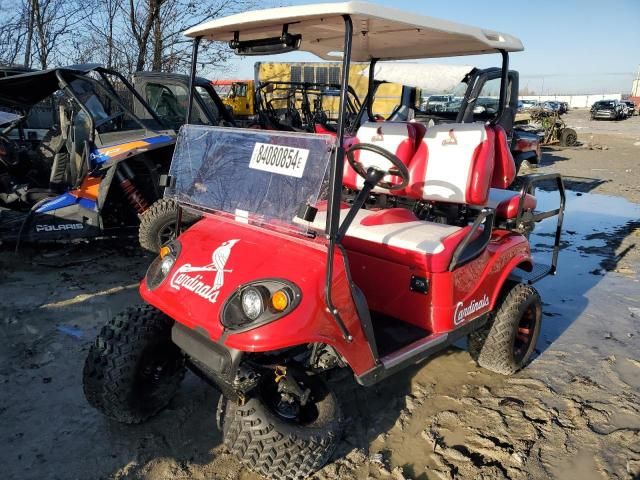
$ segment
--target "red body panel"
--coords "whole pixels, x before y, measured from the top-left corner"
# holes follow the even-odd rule
[[[220,341],[224,331],[219,319],[223,304],[238,286],[258,279],[281,278],[294,282],[302,291],[302,300],[295,310],[278,320],[241,333],[229,333],[222,341],[227,347],[249,352],[271,351],[293,346],[319,342],[334,346],[358,376],[374,367],[374,361],[359,320],[351,295],[348,276],[340,250],[336,250],[332,291],[334,301],[353,339],[350,343],[344,340],[334,320],[326,310],[324,295],[326,248],[324,243],[286,235],[212,215],[195,224],[179,238],[182,250],[171,272],[162,284],[154,290],[149,290],[144,280],[139,291],[144,299],[187,327],[206,331],[212,341]],[[530,263],[529,247],[525,238],[520,235],[497,231],[485,252],[478,258],[452,272],[444,271],[433,273],[421,265],[408,265],[353,250],[347,252],[354,283],[365,293],[370,309],[421,327],[433,333],[449,331],[492,309],[502,284],[511,270],[521,263]],[[185,289],[176,289],[172,285],[184,264],[198,266],[210,264],[213,250],[229,240],[237,240],[225,266],[224,283],[213,301]],[[421,276],[429,280],[428,294],[414,292],[409,289],[411,275]],[[214,272],[203,272],[199,278],[205,284],[212,284]]]
[[[187,327],[205,329],[212,341],[218,341],[224,331],[219,319],[224,301],[241,285],[258,279],[279,278],[293,281],[302,291],[302,301],[292,312],[276,321],[248,331],[228,335],[223,343],[228,347],[249,352],[269,351],[297,345],[320,342],[334,346],[344,357],[356,374],[360,374],[374,366],[372,354],[364,336],[353,302],[342,255],[336,250],[332,293],[334,302],[353,340],[350,344],[344,340],[332,316],[328,314],[324,297],[324,284],[327,253],[325,244],[274,232],[218,217],[211,216],[199,221],[179,238],[182,248],[175,265],[165,281],[154,290],[149,290],[144,280],[139,291],[145,300]],[[232,249],[225,267],[224,282],[214,303],[184,288],[179,290],[171,286],[171,280],[183,265],[202,266],[210,264],[213,251],[223,243],[234,239],[239,239]],[[200,280],[211,285],[215,272],[205,272]]]
[[[367,299],[370,309],[412,324],[434,333],[447,332],[491,310],[504,281],[511,271],[520,264],[530,264],[531,260],[529,245],[523,236],[502,231],[496,231],[486,251],[476,259],[450,272],[445,268],[436,273],[419,263],[410,264],[398,262],[394,259],[376,258],[369,253],[347,248],[351,272],[354,282],[361,288]],[[409,287],[412,275],[428,279],[429,287],[427,294],[411,291]],[[466,307],[470,307],[456,324],[456,307],[459,312]],[[471,304],[483,304],[478,310]]]

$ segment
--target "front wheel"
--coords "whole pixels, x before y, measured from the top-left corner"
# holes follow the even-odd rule
[[[340,439],[342,428],[342,419],[341,412],[336,396],[318,376],[299,379],[302,386],[311,390],[311,394],[305,405],[296,404],[278,394],[275,382],[266,380],[258,387],[255,395],[242,403],[227,401],[223,411],[222,426],[225,447],[233,454],[248,468],[270,479],[291,479],[306,478],[327,463]]]
[[[518,371],[528,363],[534,351],[540,333],[542,314],[542,305],[540,297],[536,289],[529,285],[519,283],[510,287],[502,296],[494,313],[485,326],[469,335],[468,347],[470,355],[482,367],[499,374],[510,375]]]
[[[142,247],[157,254],[161,246],[165,244],[177,236],[176,227],[176,222],[178,205],[174,200],[163,198],[158,200],[148,209],[141,215],[139,229],[139,242]],[[187,227],[199,219],[198,216],[183,210],[182,223],[182,227]]]
[[[100,332],[95,342],[90,348],[83,371],[83,387],[86,399],[91,405],[108,417],[123,423],[132,424],[139,423],[151,417],[167,406],[177,390],[185,374],[185,359],[183,353],[171,340],[172,320],[161,312],[149,306],[133,307],[114,317]]]

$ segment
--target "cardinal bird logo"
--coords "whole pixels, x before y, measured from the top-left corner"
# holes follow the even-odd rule
[[[170,282],[170,286],[177,290],[186,289],[207,300],[212,303],[216,302],[220,289],[224,284],[225,273],[229,273],[233,271],[225,268],[231,254],[232,248],[240,240],[235,239],[224,242],[213,251],[211,258],[211,263],[203,266],[194,266],[190,264],[185,264],[178,268],[173,275]],[[205,282],[203,272],[215,272],[215,276],[212,284]]]
[[[222,243],[212,254],[212,264],[215,268],[216,274],[213,285],[214,289],[217,290],[224,285],[224,280],[225,266],[230,256],[232,247],[240,240],[230,240]]]
[[[448,137],[447,139],[443,139],[442,144],[443,146],[450,145],[456,145],[458,144],[457,139],[454,132],[454,129],[450,129],[448,133]]]
[[[380,141],[384,141],[384,136],[382,132],[382,127],[378,127],[375,135],[372,136],[371,139],[372,142]]]

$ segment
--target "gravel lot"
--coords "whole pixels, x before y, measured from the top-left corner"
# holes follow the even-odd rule
[[[589,122],[585,111],[572,111],[566,118],[568,124],[577,128],[581,142],[608,146],[606,150],[588,148],[547,149],[539,171],[558,171],[567,176],[569,190],[559,274],[538,284],[544,303],[544,325],[533,364],[511,378],[501,377],[475,367],[463,345],[367,390],[342,380],[340,395],[348,421],[344,440],[332,463],[317,474],[320,479],[540,479],[640,479],[640,204],[640,116],[621,122]],[[108,421],[88,406],[82,394],[81,373],[86,351],[102,324],[119,311],[138,302],[137,284],[152,258],[141,253],[133,242],[106,243],[14,253],[6,247],[0,253],[0,463],[4,479],[256,479],[223,450],[214,419],[218,393],[190,374],[168,409],[146,424],[130,427]],[[552,224],[543,224],[531,238],[538,259],[548,255]],[[541,203],[553,204],[552,194],[541,192]]]

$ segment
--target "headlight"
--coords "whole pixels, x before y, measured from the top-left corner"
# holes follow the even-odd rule
[[[175,263],[176,259],[171,255],[168,255],[163,258],[162,259],[160,263],[160,270],[163,276],[167,276]]]
[[[254,320],[260,316],[264,310],[264,304],[262,296],[260,292],[256,288],[250,287],[243,291],[241,298],[242,308],[244,313],[249,319]]]
[[[180,252],[181,247],[179,241],[175,240],[160,248],[159,256],[155,258],[147,270],[146,277],[147,287],[152,290],[160,286],[170,273]]]
[[[277,279],[256,280],[241,286],[226,300],[221,312],[221,323],[227,329],[236,331],[250,329],[278,319],[292,311],[301,302],[301,294],[299,288],[289,281]]]

